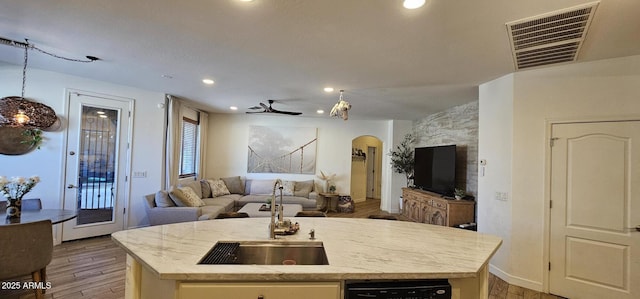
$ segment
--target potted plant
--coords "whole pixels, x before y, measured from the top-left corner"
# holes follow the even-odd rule
[[[266,199],[266,207],[269,208],[270,208],[272,203],[273,198],[274,197],[270,196]]]
[[[42,131],[38,129],[25,129],[22,133],[22,135],[26,137],[25,140],[21,141],[21,143],[26,144],[28,144],[31,148],[35,147],[40,150],[40,146],[43,140],[42,133]]]
[[[456,188],[454,190],[454,196],[456,200],[460,200],[464,198],[466,195],[466,191],[464,189]]]
[[[391,157],[391,164],[394,172],[401,174],[405,174],[407,182],[407,187],[409,186],[410,180],[413,174],[414,168],[414,155],[413,142],[416,140],[412,134],[406,134],[402,142],[397,146],[395,150],[390,152],[389,154]]]

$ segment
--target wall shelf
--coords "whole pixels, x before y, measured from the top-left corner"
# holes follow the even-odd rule
[[[352,161],[364,161],[366,160],[366,156],[362,155],[352,155]]]

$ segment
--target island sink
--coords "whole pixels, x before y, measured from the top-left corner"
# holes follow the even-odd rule
[[[202,259],[198,264],[240,264],[263,265],[329,265],[324,247],[322,242],[290,241],[285,242],[263,241],[219,241],[214,246]]]

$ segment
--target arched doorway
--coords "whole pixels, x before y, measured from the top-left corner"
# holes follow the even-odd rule
[[[350,182],[351,197],[356,202],[364,201],[368,198],[381,199],[381,184],[382,150],[382,141],[374,136],[365,135],[367,136],[360,136],[352,140],[351,184]]]

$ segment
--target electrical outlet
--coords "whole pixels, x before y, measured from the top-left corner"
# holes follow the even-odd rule
[[[134,171],[133,174],[133,178],[146,178],[147,176],[147,171]]]

